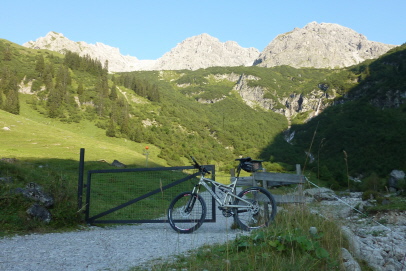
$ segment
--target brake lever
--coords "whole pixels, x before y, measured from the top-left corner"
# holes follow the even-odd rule
[[[200,169],[198,170],[204,173],[211,174],[211,172],[209,171],[204,167],[198,164],[194,157],[192,156],[190,156],[192,160],[194,163],[194,167],[198,169]]]

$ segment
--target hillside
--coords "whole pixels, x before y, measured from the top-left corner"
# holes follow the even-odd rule
[[[99,128],[89,121],[83,121],[80,123],[70,124],[43,117],[40,113],[34,111],[26,102],[30,97],[26,95],[22,97],[22,106],[20,115],[16,115],[0,110],[0,116],[1,158],[16,158],[20,160],[41,161],[66,160],[78,161],[81,147],[86,149],[86,161],[105,161],[110,164],[114,160],[118,160],[125,164],[130,165],[137,166],[145,164],[145,158],[142,154],[145,145],[122,139],[106,137],[105,130]],[[156,160],[156,165],[163,165],[166,163],[156,157],[155,149],[151,146],[151,166]]]
[[[223,91],[229,98],[218,103],[202,105],[191,97],[185,94],[174,80],[190,78],[182,72],[140,72],[133,74],[109,75],[101,63],[88,57],[81,57],[74,53],[68,53],[64,56],[47,50],[34,50],[22,47],[7,41],[0,41],[1,55],[10,53],[9,57],[1,62],[3,71],[1,103],[4,110],[27,117],[22,109],[23,101],[43,117],[73,125],[88,121],[105,130],[106,136],[121,138],[144,144],[156,145],[159,149],[158,156],[172,165],[182,164],[182,158],[192,153],[203,161],[229,161],[225,164],[232,163],[234,156],[246,153],[258,154],[262,145],[267,144],[270,138],[261,134],[261,129],[271,130],[270,135],[275,135],[285,129],[287,125],[286,120],[278,114],[270,114],[266,111],[249,108],[232,90],[234,83],[224,79],[208,79],[202,78]],[[248,126],[240,125],[240,120],[245,117],[253,119]],[[28,93],[25,101],[21,100],[21,92]],[[254,143],[246,139],[251,137],[258,138]]]
[[[212,67],[207,69],[170,71],[145,71],[110,74],[100,61],[69,52],[63,55],[47,50],[33,50],[2,40],[0,46],[3,58],[0,64],[3,70],[1,103],[3,110],[28,117],[23,109],[28,106],[43,118],[72,125],[92,124],[102,130],[109,139],[118,138],[156,147],[157,157],[163,159],[170,165],[180,165],[185,163],[184,157],[193,154],[202,162],[215,163],[226,172],[232,167],[234,158],[240,156],[251,156],[275,162],[283,162],[291,165],[307,161],[304,154],[312,143],[311,135],[316,129],[314,124],[321,119],[332,118],[317,128],[317,134],[325,136],[315,139],[316,146],[325,137],[335,140],[324,140],[321,155],[325,156],[325,165],[340,184],[345,178],[342,168],[342,149],[351,155],[351,173],[356,175],[376,171],[382,176],[387,175],[390,166],[400,169],[405,167],[389,154],[402,140],[398,133],[391,133],[381,148],[389,157],[385,167],[378,167],[368,159],[378,159],[370,153],[352,151],[357,148],[356,138],[364,142],[372,135],[380,135],[383,124],[373,125],[374,119],[391,120],[390,131],[403,124],[404,84],[404,46],[395,48],[376,61],[370,61],[344,69],[331,69],[297,68],[282,66],[269,68],[257,67]],[[371,116],[371,125],[357,123],[355,118],[337,120],[331,117],[348,108],[352,108],[352,114],[359,115],[365,110],[367,116]],[[288,144],[283,137],[291,124],[289,131],[297,144]],[[354,138],[350,150],[342,140],[348,139],[347,132]],[[361,128],[368,133],[342,128],[348,125]],[[392,110],[381,111],[380,105],[388,105]],[[328,146],[336,146],[333,153]],[[370,97],[363,103],[361,97]],[[380,142],[371,141],[376,147]],[[363,161],[361,168],[357,161]],[[30,94],[22,96],[21,92]]]
[[[327,181],[336,187],[349,185],[347,175],[355,179],[365,179],[369,176],[379,176],[380,179],[375,181],[380,190],[384,191],[388,174],[393,170],[406,170],[406,140],[404,136],[406,132],[406,68],[406,45],[393,49],[373,62],[367,62],[361,65],[350,68],[353,73],[358,75],[359,83],[350,88],[348,92],[335,100],[333,105],[326,109],[323,113],[304,124],[293,126],[265,149],[261,156],[267,159],[271,157],[279,161],[291,162],[295,159],[297,163],[306,160],[308,169],[314,172],[322,179]],[[356,190],[357,184],[351,181],[350,186]],[[310,153],[310,157],[306,157],[306,152]],[[289,137],[289,143],[285,140]]]

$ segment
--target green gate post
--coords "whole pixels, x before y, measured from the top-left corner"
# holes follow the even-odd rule
[[[82,206],[83,189],[84,185],[83,187],[84,166],[84,159],[85,149],[81,147],[80,152],[79,170],[78,179],[78,210],[81,210]]]

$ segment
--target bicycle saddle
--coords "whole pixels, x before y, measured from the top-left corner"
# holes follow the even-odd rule
[[[249,162],[253,160],[252,159],[251,157],[246,157],[244,158],[239,158],[234,160],[236,161],[240,161],[241,163],[245,162]]]

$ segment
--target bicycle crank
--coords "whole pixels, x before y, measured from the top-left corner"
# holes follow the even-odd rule
[[[219,210],[221,210],[224,217],[230,217],[234,215],[234,213],[231,209],[227,208],[223,208],[219,207]]]

